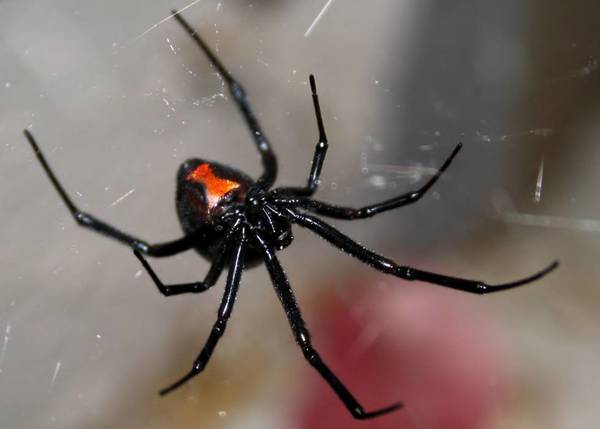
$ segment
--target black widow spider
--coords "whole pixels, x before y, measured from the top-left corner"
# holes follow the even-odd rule
[[[544,276],[557,267],[557,261],[536,274],[510,283],[491,285],[478,281],[447,276],[400,265],[363,247],[328,224],[306,212],[339,219],[361,219],[417,202],[436,182],[462,147],[459,143],[434,176],[419,189],[376,204],[359,208],[339,207],[310,198],[315,193],[328,146],[314,76],[309,78],[319,135],[306,186],[272,188],[278,171],[276,158],[250,106],[245,92],[196,32],[175,10],[172,14],[198,45],[224,80],[250,131],[262,159],[264,173],[255,181],[243,173],[220,163],[199,159],[189,159],[180,166],[177,176],[176,209],[184,234],[183,238],[154,245],[128,234],[77,208],[52,171],[31,133],[26,129],[24,133],[48,177],[78,224],[129,245],[162,294],[166,296],[204,292],[216,283],[225,265],[229,266],[225,289],[216,321],[202,350],[185,376],[159,393],[164,395],[179,387],[204,369],[225,329],[233,308],[243,269],[264,262],[295,337],[306,359],[328,383],[353,416],[358,419],[369,419],[403,407],[400,402],[372,411],[366,411],[323,361],[313,346],[289,282],[275,252],[288,246],[293,240],[291,225],[297,224],[315,233],[333,245],[379,271],[410,281],[418,280],[468,292],[482,294],[508,289],[532,282]],[[170,285],[164,285],[142,255],[161,257],[170,256],[193,248],[212,263],[203,282]]]

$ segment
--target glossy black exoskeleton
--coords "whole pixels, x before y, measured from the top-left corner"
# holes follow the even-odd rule
[[[203,238],[195,247],[200,254],[212,262],[218,258],[230,233],[242,217],[249,224],[264,232],[265,238],[274,249],[281,250],[292,242],[291,223],[285,218],[275,217],[264,209],[267,195],[262,189],[255,186],[255,182],[246,174],[220,163],[198,159],[190,159],[181,165],[177,177],[176,208],[183,231],[187,234],[202,232]],[[250,243],[245,254],[244,264],[246,268],[259,264],[264,257]]]
[[[498,285],[489,285],[479,281],[447,276],[400,265],[360,245],[311,213],[332,218],[352,220],[365,218],[417,202],[433,186],[455,157],[462,145],[457,146],[438,171],[421,188],[382,202],[361,208],[339,207],[311,198],[317,189],[320,175],[328,146],[314,76],[309,78],[319,135],[306,186],[273,188],[277,173],[276,158],[249,104],[244,90],[191,27],[177,12],[172,14],[207,56],[226,84],[248,127],[262,160],[264,171],[256,181],[231,167],[199,159],[188,160],[180,167],[177,178],[176,208],[184,233],[182,238],[164,243],[152,244],[126,233],[79,209],[75,205],[54,174],[31,133],[25,129],[25,134],[45,172],[76,221],[81,225],[130,246],[162,294],[166,296],[203,292],[215,284],[227,264],[229,269],[224,294],[215,323],[204,346],[189,372],[175,383],[160,392],[164,395],[179,387],[204,369],[225,329],[233,308],[243,269],[263,261],[288,319],[295,338],[309,364],[313,366],[330,386],[353,416],[358,419],[372,418],[400,408],[402,404],[396,403],[374,411],[366,411],[324,362],[313,346],[289,282],[276,256],[276,252],[288,246],[293,239],[291,227],[296,224],[313,232],[341,250],[380,271],[409,281],[423,281],[450,288],[478,294],[484,294],[516,287],[535,281],[556,268],[556,262],[539,272],[521,280]],[[142,255],[161,257],[173,255],[194,248],[212,263],[203,281],[174,285],[164,285]]]

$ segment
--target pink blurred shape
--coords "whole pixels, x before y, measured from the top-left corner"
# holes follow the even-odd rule
[[[316,320],[308,320],[314,343],[325,361],[349,388],[368,411],[400,400],[405,403],[404,409],[369,421],[355,421],[329,387],[312,368],[307,367],[300,409],[294,428],[325,428],[462,429],[481,428],[489,426],[500,401],[506,397],[510,383],[504,348],[490,316],[484,315],[478,304],[487,298],[467,295],[433,286],[386,279],[380,287],[369,280],[353,280],[353,284],[323,286],[329,290],[343,291],[343,295],[330,296],[318,309]]]

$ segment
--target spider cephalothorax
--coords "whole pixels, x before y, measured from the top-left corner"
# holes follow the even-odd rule
[[[178,381],[160,392],[165,394],[179,387],[204,369],[225,329],[233,308],[243,269],[264,262],[287,317],[295,338],[306,359],[326,381],[355,418],[366,419],[387,413],[402,407],[400,402],[374,411],[367,412],[323,361],[313,346],[289,282],[275,254],[293,241],[292,225],[296,224],[313,232],[338,248],[379,271],[410,281],[421,281],[468,292],[482,294],[513,288],[537,280],[557,267],[557,261],[536,274],[514,282],[496,285],[424,271],[398,264],[369,250],[310,213],[328,217],[348,220],[365,218],[416,202],[432,187],[454,158],[462,145],[457,146],[438,171],[419,189],[379,203],[359,208],[339,207],[311,198],[317,188],[328,145],[322,118],[314,76],[309,78],[319,135],[306,186],[271,189],[277,174],[276,157],[249,105],[245,92],[197,34],[177,12],[173,10],[173,15],[208,57],[225,82],[251,133],[262,160],[264,173],[255,181],[243,173],[225,165],[200,159],[190,159],[180,166],[177,178],[176,205],[184,236],[170,242],[151,244],[121,231],[76,207],[52,171],[31,133],[25,129],[25,134],[43,168],[72,215],[79,224],[130,246],[162,294],[166,296],[203,292],[215,284],[226,265],[229,269],[224,294],[215,323],[203,348],[188,373]],[[176,285],[164,285],[141,254],[158,257],[173,255],[194,248],[210,261],[211,265],[203,281]]]

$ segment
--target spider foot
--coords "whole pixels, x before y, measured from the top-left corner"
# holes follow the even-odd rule
[[[482,295],[514,288],[528,284],[538,280],[557,268],[559,263],[555,261],[544,269],[532,275],[512,282],[500,284],[488,284],[484,282],[473,280],[458,278],[416,269],[408,267],[396,267],[392,274],[404,279],[422,281],[458,290]]]
[[[387,407],[377,410],[369,412],[365,412],[362,407],[358,407],[351,410],[351,413],[353,417],[360,420],[364,420],[373,418],[396,411],[404,406],[403,402],[398,402]]]
[[[490,285],[483,283],[477,283],[477,293],[483,294],[505,290],[521,286],[535,281],[545,276],[554,270],[559,266],[559,261],[555,261],[544,269],[532,275],[522,279],[513,282],[501,284],[494,285]]]
[[[187,374],[179,380],[171,385],[159,391],[159,396],[164,396],[175,390],[184,384],[196,375],[198,374],[198,372],[194,370],[192,370]]]

